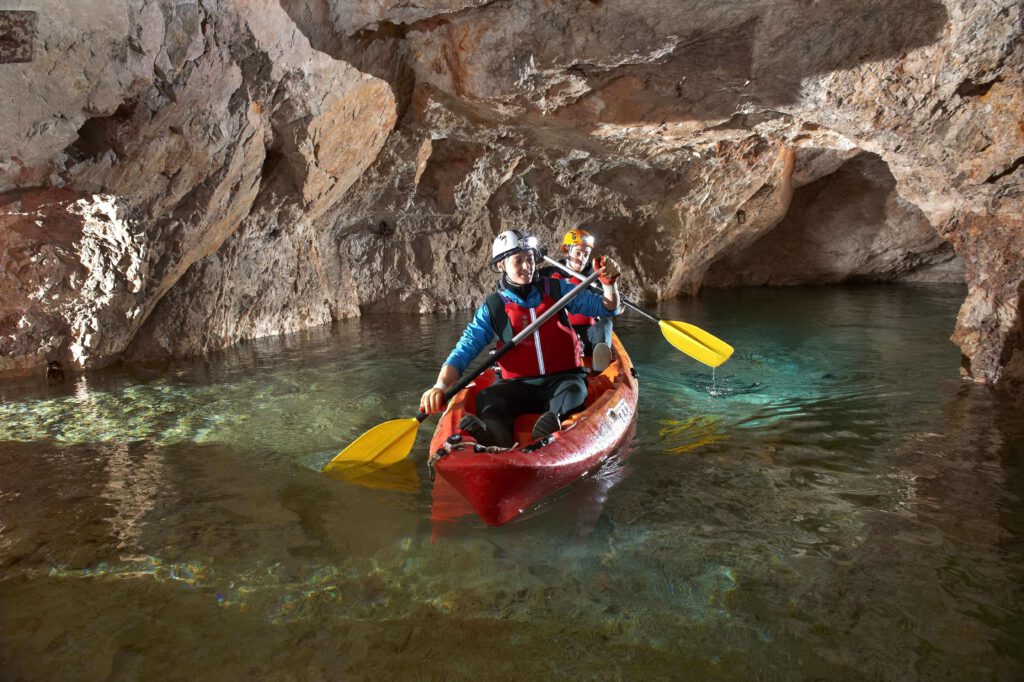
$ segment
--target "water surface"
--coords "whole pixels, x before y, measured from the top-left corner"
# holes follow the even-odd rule
[[[510,526],[490,530],[472,516],[437,522],[424,458],[434,421],[422,427],[412,462],[377,488],[328,479],[317,470],[344,445],[381,420],[410,416],[469,315],[359,319],[307,334],[246,344],[207,360],[150,368],[112,369],[51,386],[38,378],[0,386],[0,668],[3,679],[180,679],[495,678],[764,679],[1019,679],[1022,673],[1024,557],[1020,465],[1024,436],[1019,411],[990,391],[960,381],[958,350],[948,341],[964,288],[919,285],[892,287],[719,291],[661,306],[660,316],[694,323],[733,343],[737,355],[713,373],[666,344],[656,325],[626,316],[617,328],[641,375],[639,418],[633,440],[600,470]]]

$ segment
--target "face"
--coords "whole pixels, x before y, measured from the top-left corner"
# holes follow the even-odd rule
[[[535,258],[532,250],[519,252],[499,262],[499,267],[505,274],[509,281],[514,284],[521,285],[526,284],[532,281],[535,268]]]
[[[574,244],[569,247],[567,253],[567,264],[574,270],[578,272],[582,271],[586,266],[592,251],[592,247],[583,246]]]

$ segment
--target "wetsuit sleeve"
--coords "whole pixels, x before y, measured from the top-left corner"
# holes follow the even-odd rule
[[[593,317],[613,317],[619,315],[622,309],[621,305],[614,311],[610,311],[605,308],[603,301],[603,295],[591,290],[586,290],[579,294],[567,304],[566,309],[570,313]],[[566,280],[556,279],[561,290],[563,296],[575,287]]]
[[[462,374],[479,353],[492,341],[494,337],[488,309],[486,305],[482,305],[477,310],[473,318],[467,326],[455,347],[444,363],[453,366]]]

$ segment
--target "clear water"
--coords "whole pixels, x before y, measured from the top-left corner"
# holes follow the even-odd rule
[[[1020,409],[958,378],[959,352],[948,340],[964,290],[959,286],[716,291],[661,307],[660,316],[694,323],[733,343],[737,355],[714,373],[669,347],[654,324],[626,316],[618,329],[640,372],[642,401],[633,442],[597,472],[513,525],[491,530],[472,517],[435,522],[424,459],[433,421],[420,429],[414,462],[377,488],[328,479],[317,470],[344,445],[381,420],[409,416],[469,316],[397,317],[346,322],[331,330],[246,345],[209,360],[145,369],[106,371],[51,387],[36,379],[0,386],[0,679],[480,678],[701,679],[1020,679],[1024,672],[1024,548],[1021,461],[1024,439]]]

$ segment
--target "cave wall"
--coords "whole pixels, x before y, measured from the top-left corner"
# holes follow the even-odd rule
[[[324,212],[355,181],[385,140],[396,114],[389,85],[312,49],[276,1],[262,0],[240,3],[176,2],[113,2],[32,2],[37,19],[34,60],[16,66],[0,65],[0,90],[19,93],[0,120],[0,186],[7,209],[0,217],[0,246],[12,266],[5,266],[0,328],[15,331],[0,338],[0,370],[27,371],[46,359],[60,359],[68,366],[99,367],[121,356],[163,298],[194,268],[204,268],[245,221],[267,224],[290,222],[299,211],[307,222]],[[247,337],[292,330],[331,319],[328,312],[287,312],[284,323],[250,323],[243,317],[226,324],[215,315],[204,318],[194,348],[207,350]],[[109,207],[118,215],[100,258],[89,256],[91,226],[85,217]],[[97,274],[96,281],[116,283],[78,286],[62,273],[76,266]],[[58,257],[68,262],[57,270],[39,256],[52,251],[55,228],[65,237]],[[232,314],[237,311],[208,301],[197,306]],[[135,273],[125,287],[119,284],[126,268]],[[301,288],[294,286],[287,307]]]
[[[492,235],[511,226],[532,231],[553,245],[564,230],[586,222],[598,234],[601,248],[623,262],[627,292],[650,300],[694,293],[702,286],[962,277],[970,289],[953,337],[964,352],[967,377],[1017,386],[1021,379],[1022,196],[1022,8],[1009,0],[835,0],[827,3],[784,0],[742,6],[660,0],[564,2],[527,1],[181,0],[173,5],[152,0],[41,0],[0,11],[0,27],[12,25],[0,56],[0,88],[13,94],[0,119],[0,251],[5,259],[0,312],[0,371],[30,371],[53,357],[84,368],[118,360],[209,352],[247,338],[290,331],[365,312],[450,310],[473,305],[494,281],[485,260]]]
[[[775,227],[748,246],[726,254],[709,268],[703,279],[703,286],[718,287],[766,285],[822,284],[856,281],[888,282],[901,281],[964,282],[966,267],[949,242],[940,236],[917,207],[897,195],[895,180],[879,156],[861,152],[833,172],[795,190],[786,215]]]

